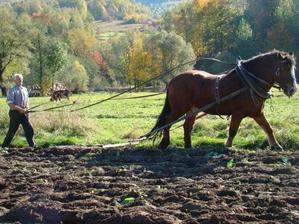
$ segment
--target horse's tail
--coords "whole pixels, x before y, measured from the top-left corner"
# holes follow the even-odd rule
[[[162,111],[159,116],[157,120],[155,125],[154,126],[151,130],[151,131],[146,134],[140,137],[154,138],[155,139],[161,135],[162,131],[163,130],[158,131],[154,131],[157,129],[162,127],[167,124],[167,118],[171,111],[171,109],[168,97],[168,93],[166,93],[166,97],[164,105]]]

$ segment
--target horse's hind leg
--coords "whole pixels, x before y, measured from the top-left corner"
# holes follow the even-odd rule
[[[261,114],[253,118],[259,125],[264,131],[266,133],[268,140],[269,143],[272,149],[277,149],[281,150],[283,149],[281,145],[279,144],[274,135],[272,127],[270,125],[266,119],[263,113],[261,113]]]
[[[232,115],[231,117],[230,128],[229,126],[228,136],[227,140],[225,144],[226,147],[231,147],[233,142],[233,140],[236,135],[240,124],[243,117],[239,115]]]
[[[166,128],[163,130],[163,137],[159,145],[159,148],[162,149],[166,149],[170,143],[170,127]]]
[[[187,117],[184,123],[184,136],[185,148],[190,148],[192,147],[191,140],[191,134],[193,127],[194,121],[195,123],[196,116],[189,116],[191,117]]]

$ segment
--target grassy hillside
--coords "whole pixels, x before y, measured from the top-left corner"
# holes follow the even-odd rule
[[[132,138],[136,138],[150,130],[161,110],[164,103],[164,95],[156,96],[151,98],[130,100],[114,100],[77,112],[71,113],[69,109],[74,109],[105,98],[111,96],[111,94],[105,93],[91,93],[89,94],[78,95],[72,96],[71,100],[77,102],[70,108],[66,108],[62,111],[56,112],[48,112],[34,113],[30,115],[35,129],[38,144],[46,146],[51,145],[80,144],[100,144],[125,142]],[[275,92],[275,97],[271,100],[267,102],[265,107],[266,115],[273,127],[279,141],[285,148],[292,149],[299,149],[299,140],[298,136],[299,130],[299,118],[296,111],[299,105],[298,95],[290,99],[284,96],[279,92]],[[226,138],[227,126],[229,122],[216,116],[208,116],[197,121],[193,133],[193,145],[222,145]],[[235,147],[240,148],[255,149],[268,147],[265,135],[259,127],[250,119],[245,119],[242,123],[235,141]],[[5,98],[0,98],[0,141],[2,141],[7,130],[8,122],[8,117],[7,112],[8,108],[5,104]],[[183,147],[183,133],[182,128],[172,131],[172,146]],[[19,135],[16,138],[13,143],[18,146],[26,146],[25,140],[21,135],[23,131],[19,131]],[[31,98],[31,106],[46,102],[50,99],[43,97],[38,98]],[[65,101],[57,103],[49,103],[43,108],[69,103]],[[132,93],[124,95],[124,97],[145,95],[149,93]],[[151,141],[146,143],[146,145],[152,145]]]
[[[122,33],[132,30],[144,30],[145,25],[143,24],[127,24],[120,20],[114,20],[116,21],[104,22],[100,21],[96,21],[95,23],[97,38],[100,40],[108,40],[113,37]]]

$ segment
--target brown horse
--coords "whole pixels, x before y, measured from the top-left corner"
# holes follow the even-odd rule
[[[226,147],[231,147],[240,124],[243,118],[250,117],[254,119],[267,135],[271,148],[282,149],[275,137],[272,129],[263,112],[264,103],[267,98],[268,92],[275,83],[279,85],[283,90],[284,94],[290,97],[296,92],[295,63],[295,57],[293,53],[288,53],[275,50],[274,51],[258,55],[245,61],[227,74],[219,76],[213,75],[204,71],[192,70],[179,75],[171,80],[168,85],[166,98],[164,106],[155,126],[149,134],[153,133],[155,129],[159,128],[174,121],[183,115],[191,111],[195,108],[200,108],[213,102],[219,103],[204,111],[207,114],[231,115],[230,125],[227,140],[225,144]],[[184,134],[185,148],[191,148],[191,133],[196,116],[196,114],[186,117],[184,125]],[[170,144],[169,127],[163,128],[163,137],[159,148],[165,148]],[[245,87],[243,86],[248,86],[247,90],[225,101],[221,101],[220,99]],[[249,78],[255,82],[246,83]]]

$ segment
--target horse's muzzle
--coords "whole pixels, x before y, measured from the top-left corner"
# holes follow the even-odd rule
[[[287,90],[288,91],[284,91],[286,95],[290,97],[294,95],[296,93],[297,89],[296,85],[292,85],[288,87]]]

